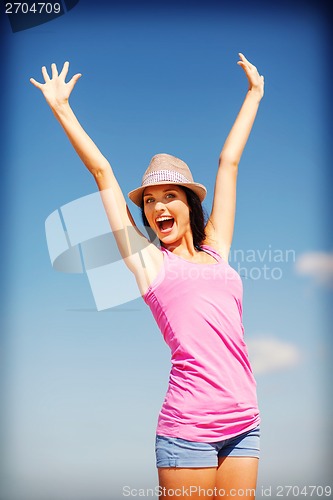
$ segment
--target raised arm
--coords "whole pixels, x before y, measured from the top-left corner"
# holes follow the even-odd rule
[[[226,140],[220,154],[211,214],[206,228],[207,240],[217,248],[226,261],[227,261],[232,241],[234,226],[236,203],[236,187],[239,162],[251,131],[258,109],[259,105],[264,93],[264,79],[258,72],[255,66],[248,61],[243,54],[239,53],[239,58],[238,65],[242,67],[248,80],[248,90],[241,108]]]
[[[49,76],[46,67],[41,68],[45,83],[40,83],[31,77],[30,81],[33,85],[41,90],[54,115],[62,127],[71,143],[84,164],[93,176],[101,193],[102,200],[119,249],[124,261],[131,271],[135,273],[138,280],[140,289],[146,289],[147,273],[146,267],[150,264],[151,256],[155,257],[159,251],[155,246],[150,244],[146,238],[139,232],[128,209],[125,198],[109,163],[88,135],[80,124],[69,104],[70,95],[81,74],[75,74],[67,84],[65,80],[68,73],[69,63],[65,62],[61,72],[59,74],[55,64],[51,65],[52,77]],[[143,264],[142,255],[138,250],[143,250],[145,258],[145,264]]]

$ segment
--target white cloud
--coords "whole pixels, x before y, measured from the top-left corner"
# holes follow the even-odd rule
[[[284,369],[295,365],[299,363],[301,358],[301,351],[294,344],[282,341],[276,338],[269,336],[271,337],[263,337],[255,339],[251,339],[247,341],[248,350],[251,363],[253,370],[256,375]]]
[[[312,277],[316,283],[323,285],[328,285],[333,286],[333,253],[327,252],[309,252],[301,254],[297,258],[295,264],[295,269],[298,274]]]

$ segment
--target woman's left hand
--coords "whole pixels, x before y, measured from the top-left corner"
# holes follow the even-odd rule
[[[241,53],[239,53],[240,60],[236,63],[242,67],[245,73],[249,83],[249,90],[257,92],[261,100],[264,94],[264,76],[260,75],[256,67],[247,60],[245,56]]]

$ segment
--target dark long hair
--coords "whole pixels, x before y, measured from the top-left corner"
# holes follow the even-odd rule
[[[198,196],[195,192],[188,188],[184,186],[179,185],[177,186],[185,192],[190,212],[190,225],[192,233],[194,246],[199,249],[206,237],[205,232],[205,228],[207,216],[200,200]],[[142,219],[143,223],[146,228],[149,235],[151,242],[156,238],[156,234],[154,232],[150,227],[147,219],[144,212],[144,207],[142,201],[141,209],[142,215]]]

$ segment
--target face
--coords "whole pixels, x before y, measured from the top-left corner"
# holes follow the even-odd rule
[[[190,223],[190,213],[185,192],[178,185],[163,185],[159,186],[146,187],[143,196],[143,202],[144,212],[150,226],[156,234],[159,239],[166,245],[173,244],[182,240],[187,235],[192,235]]]

